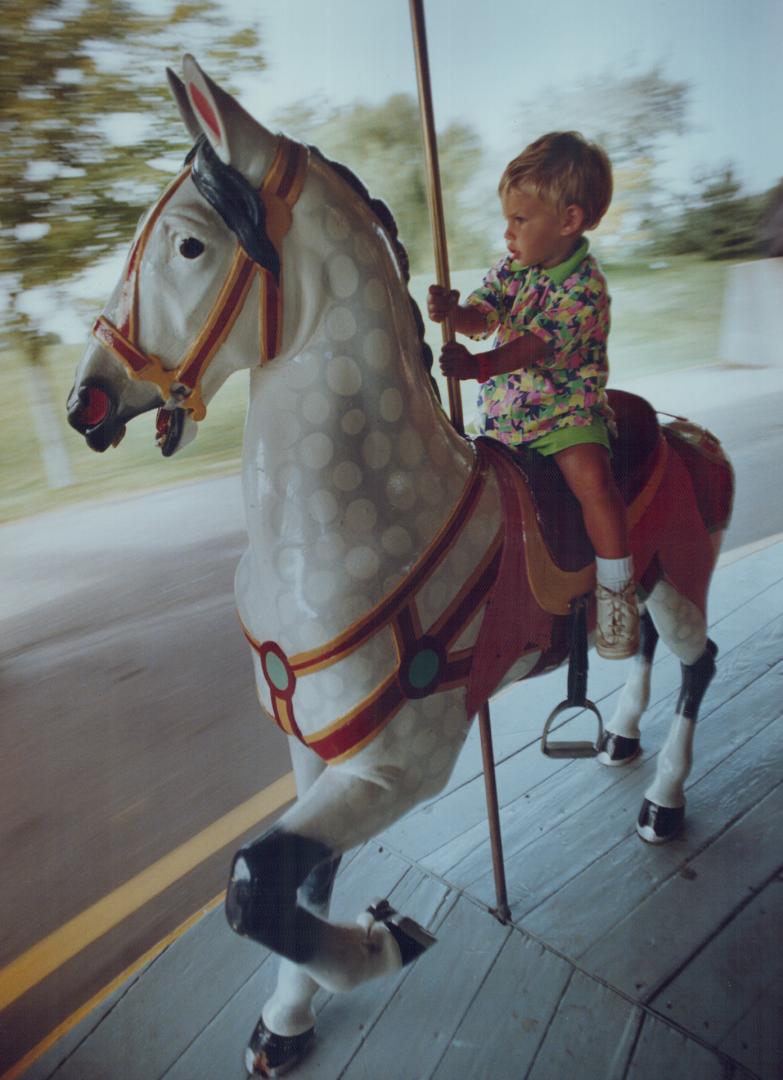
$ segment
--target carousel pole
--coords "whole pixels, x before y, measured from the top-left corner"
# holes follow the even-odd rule
[[[437,284],[450,290],[450,277],[431,88],[423,0],[409,0],[415,55],[420,113],[425,154],[428,198],[434,247]],[[503,854],[489,707],[485,702],[479,710],[478,716],[497,907],[491,911],[502,923],[510,921]],[[460,435],[464,435],[463,416],[460,381],[453,377],[447,377],[449,409],[452,424]],[[450,318],[442,323],[443,344],[454,341],[454,327]]]

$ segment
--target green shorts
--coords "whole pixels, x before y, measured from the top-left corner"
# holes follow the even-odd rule
[[[526,444],[526,448],[533,449],[545,456],[553,455],[574,445],[593,443],[604,446],[611,453],[611,447],[607,427],[603,419],[597,419],[588,425],[582,426],[574,425],[554,430]]]

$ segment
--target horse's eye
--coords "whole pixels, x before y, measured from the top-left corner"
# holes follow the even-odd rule
[[[204,243],[194,237],[189,237],[181,241],[179,248],[180,254],[187,259],[196,259],[204,252]]]

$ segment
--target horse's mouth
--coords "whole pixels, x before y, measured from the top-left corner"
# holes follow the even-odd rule
[[[185,416],[185,411],[181,408],[168,409],[160,408],[157,413],[156,422],[156,443],[164,457],[172,456],[178,448],[182,435]]]

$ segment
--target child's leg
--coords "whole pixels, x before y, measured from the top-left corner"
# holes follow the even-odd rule
[[[587,531],[596,553],[597,581],[597,629],[596,648],[600,655],[609,658],[625,658],[635,653],[638,647],[639,629],[632,561],[629,548],[625,507],[612,475],[608,450],[598,443],[584,443],[569,447],[555,454],[555,459],[569,487],[580,502]]]
[[[604,446],[596,443],[584,443],[569,447],[555,454],[554,458],[572,492],[580,502],[587,532],[597,556],[603,559],[619,559],[628,557],[629,553],[625,507],[611,472],[609,453]]]

